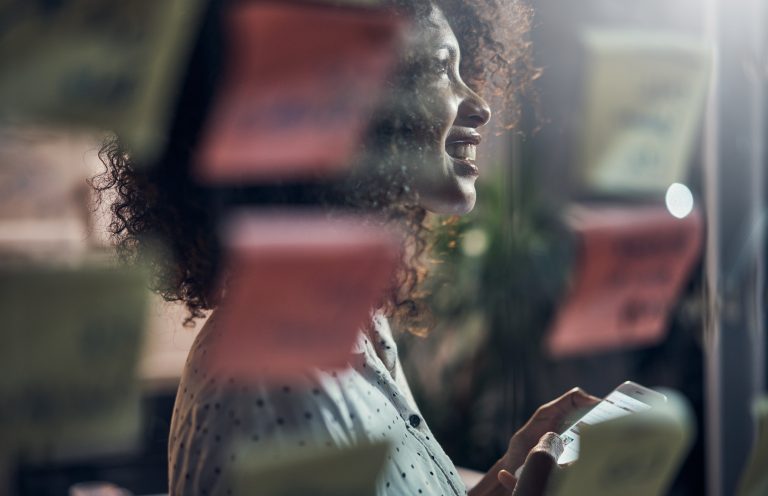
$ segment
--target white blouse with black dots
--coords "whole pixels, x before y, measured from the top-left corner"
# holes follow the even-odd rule
[[[255,443],[268,449],[277,458],[303,446],[349,446],[361,441],[389,440],[392,450],[377,487],[378,495],[461,495],[467,492],[453,464],[436,441],[417,408],[403,374],[389,324],[383,316],[376,315],[373,336],[361,332],[353,351],[353,358],[348,368],[335,372],[316,371],[304,380],[287,385],[241,384],[231,380],[214,379],[205,372],[203,357],[207,346],[216,335],[214,322],[209,320],[200,332],[190,352],[176,398],[169,442],[169,479],[171,495],[197,495],[206,496],[232,494],[222,475],[227,464],[235,460],[233,441]]]

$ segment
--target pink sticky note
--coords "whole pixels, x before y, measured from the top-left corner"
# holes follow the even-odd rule
[[[210,348],[211,370],[215,373],[248,379],[287,379],[312,368],[331,369],[345,366],[358,333],[370,320],[373,307],[380,302],[397,266],[399,247],[398,237],[392,232],[362,224],[358,218],[329,219],[316,215],[293,214],[274,218],[256,214],[239,214],[232,219],[225,230],[226,268],[232,275],[224,300],[215,316],[220,334]]]
[[[386,78],[394,67],[403,23],[381,10],[345,9],[293,4],[239,2],[232,6],[226,18],[228,50],[225,74],[204,132],[196,160],[197,174],[201,181],[219,183],[294,178],[337,172],[348,165],[379,97]]]
[[[695,211],[683,220],[674,217],[663,207],[578,208],[571,219],[571,227],[580,238],[581,251],[572,291],[561,307],[545,342],[550,354],[557,357],[581,355],[613,349],[655,344],[663,338],[667,327],[669,314],[701,250],[703,234],[703,222],[699,212]]]

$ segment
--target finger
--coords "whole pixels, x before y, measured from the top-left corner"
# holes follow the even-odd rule
[[[602,399],[588,393],[582,389],[577,387],[573,394],[573,400],[579,408],[591,407],[599,403]]]
[[[580,411],[596,405],[600,399],[588,394],[580,388],[573,388],[558,398],[540,407],[529,420],[513,437],[510,441],[508,451],[510,466],[518,466],[522,465],[524,458],[544,432],[559,430],[563,428],[566,420]]]
[[[591,407],[598,403],[599,399],[588,394],[579,388],[574,388],[556,399],[539,407],[526,425],[521,429],[531,446],[544,432],[558,430],[568,418],[580,411]]]
[[[579,387],[572,389],[554,400],[546,404],[541,407],[541,412],[549,416],[554,415],[563,418],[569,414],[583,409],[592,407],[601,401],[600,399],[587,393]]]
[[[564,450],[564,445],[560,436],[551,432],[543,435],[537,444],[532,450],[537,450],[546,452],[557,461]],[[514,479],[519,480],[523,471],[524,465],[520,465],[514,473]]]
[[[548,432],[541,437],[537,445],[533,448],[532,452],[543,452],[549,455],[556,461],[561,455],[564,450],[564,445],[561,437],[557,434],[553,432]]]
[[[601,399],[589,394],[579,387],[575,387],[564,394],[559,398],[555,400],[559,407],[572,410],[575,409],[587,408],[593,406],[601,401]]]
[[[540,496],[544,494],[550,473],[556,468],[556,460],[562,452],[562,441],[558,442],[559,438],[555,433],[549,433],[542,437],[539,443],[527,456],[522,472],[513,492],[513,496]]]
[[[520,478],[517,482],[511,496],[541,496],[545,493],[549,476],[556,464],[550,456],[541,452],[532,452],[526,460],[526,463]]]
[[[517,482],[517,480],[511,473],[506,470],[502,470],[498,472],[497,477],[498,480],[501,485],[510,492],[514,490]]]

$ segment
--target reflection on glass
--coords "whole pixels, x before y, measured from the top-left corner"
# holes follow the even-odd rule
[[[667,190],[665,198],[665,202],[668,210],[674,217],[681,219],[689,215],[693,209],[694,200],[691,190],[683,184],[679,183],[673,183]]]

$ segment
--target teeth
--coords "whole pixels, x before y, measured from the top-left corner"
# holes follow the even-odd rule
[[[473,161],[476,159],[476,144],[458,142],[460,143],[456,143],[448,144],[446,147],[448,154],[455,158]]]

